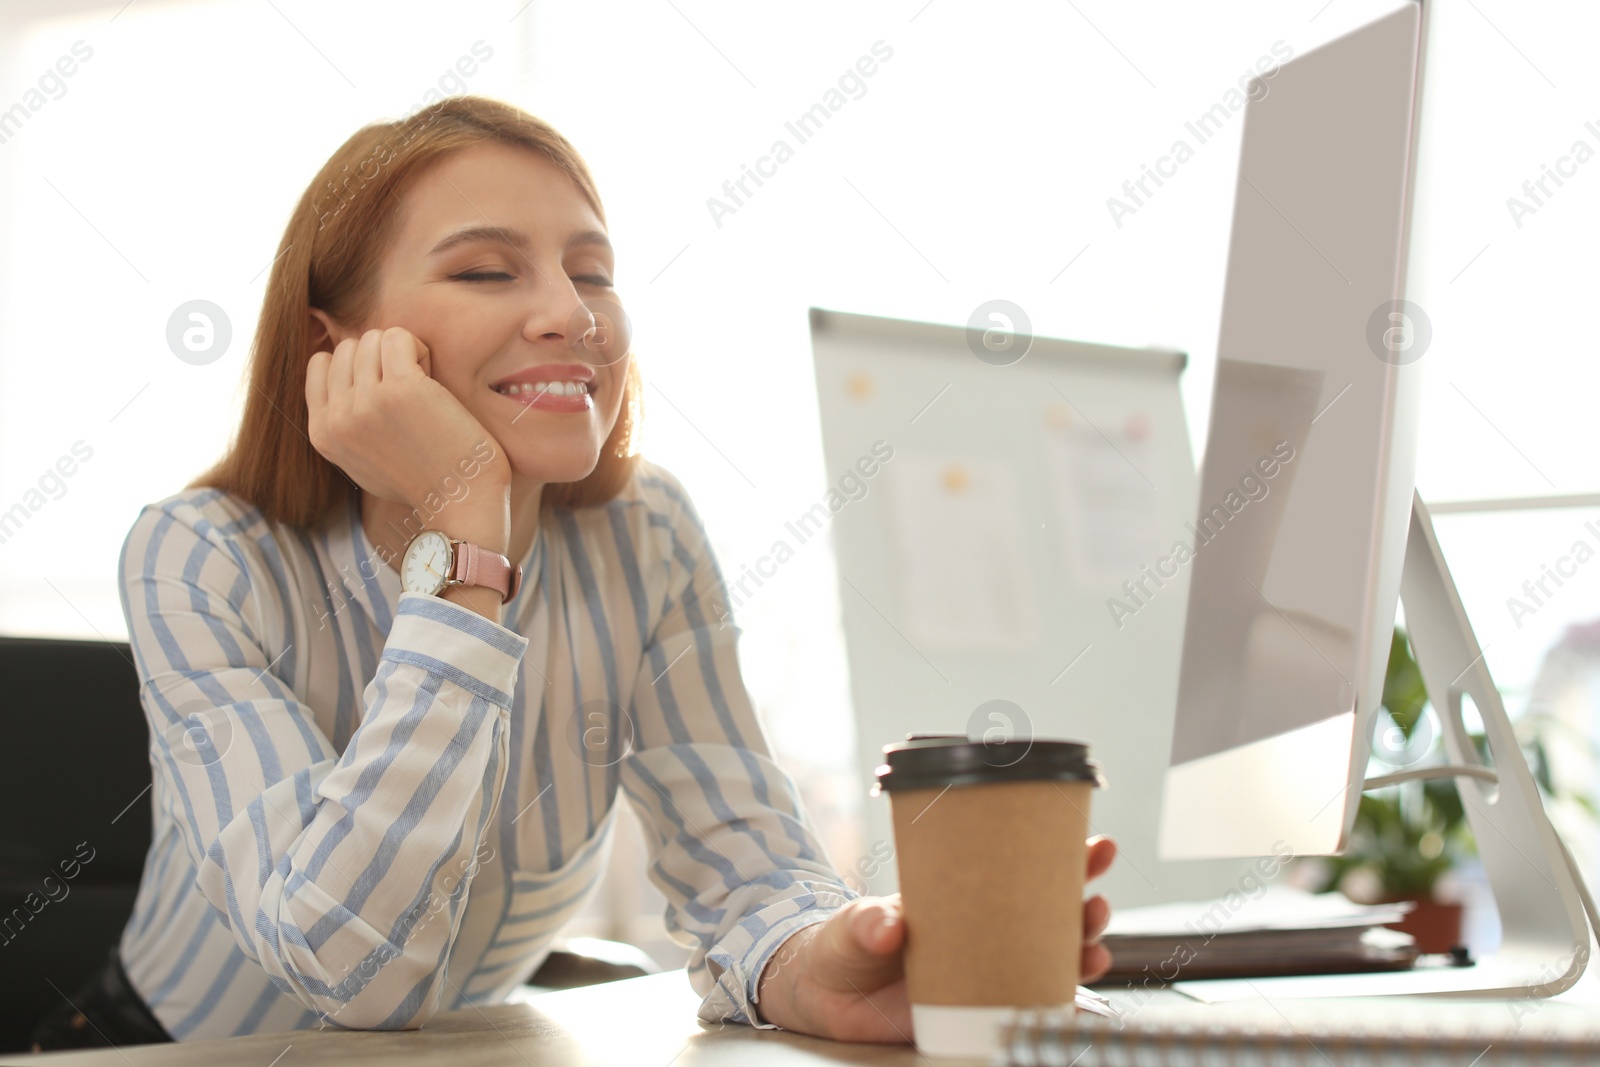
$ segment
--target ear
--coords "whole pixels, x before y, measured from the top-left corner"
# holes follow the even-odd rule
[[[320,309],[310,308],[309,335],[312,352],[321,351],[332,351],[335,346],[348,335],[327,313]]]

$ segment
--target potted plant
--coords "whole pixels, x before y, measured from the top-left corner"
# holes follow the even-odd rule
[[[1438,897],[1440,879],[1475,851],[1461,799],[1453,780],[1438,779],[1405,783],[1363,794],[1346,852],[1325,861],[1321,893],[1337,889],[1359,902],[1414,901],[1414,910],[1395,927],[1413,935],[1422,952],[1447,952],[1461,941],[1462,904]],[[1420,763],[1432,746],[1436,732],[1426,716],[1427,695],[1404,630],[1395,628],[1381,701],[1392,725],[1375,733],[1374,762],[1385,772]]]
[[[1403,783],[1363,794],[1346,853],[1324,861],[1319,892],[1338,890],[1360,902],[1414,901],[1414,910],[1394,927],[1412,934],[1422,952],[1447,952],[1461,942],[1462,903],[1440,898],[1439,887],[1444,876],[1476,852],[1463,804],[1454,779],[1436,779]],[[1421,764],[1436,745],[1437,730],[1427,716],[1427,695],[1405,631],[1395,627],[1381,701],[1392,725],[1373,738],[1374,771],[1384,773]],[[1546,797],[1555,797],[1593,817],[1597,808],[1589,795],[1556,788],[1550,756],[1549,736],[1566,725],[1537,705],[1516,720],[1516,732],[1536,782]],[[1487,741],[1481,732],[1468,735],[1487,763]]]

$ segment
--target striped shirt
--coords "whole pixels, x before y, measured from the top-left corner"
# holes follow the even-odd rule
[[[213,489],[191,489],[143,509],[125,541],[118,576],[152,741],[153,837],[135,907],[119,943],[127,975],[176,1040],[331,1026],[364,1029],[415,1029],[437,1011],[500,1003],[537,968],[563,924],[581,910],[607,864],[619,787],[640,815],[649,849],[648,876],[667,898],[666,929],[693,951],[687,967],[705,1018],[767,1026],[753,1007],[760,969],[783,940],[856,896],[830,865],[790,778],[773,761],[736,664],[737,628],[714,608],[727,602],[721,573],[693,502],[669,471],[643,460],[618,498],[600,507],[546,511],[524,563],[525,582],[499,625],[443,599],[404,591],[363,530],[357,500],[338,519],[314,531],[274,524],[236,497]]]

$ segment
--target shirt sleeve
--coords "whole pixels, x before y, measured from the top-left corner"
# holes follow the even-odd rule
[[[421,1025],[436,1011],[478,850],[506,777],[509,708],[526,639],[443,599],[404,593],[376,670],[362,697],[361,722],[341,754],[319,729],[315,712],[275,675],[267,647],[287,640],[281,654],[310,655],[289,621],[300,615],[259,564],[255,542],[239,533],[251,516],[227,523],[212,509],[181,503],[147,507],[128,534],[119,566],[120,586],[150,731],[152,770],[196,870],[196,884],[225,923],[243,954],[262,967],[279,989],[335,1025],[353,1029],[410,1029]]]
[[[692,986],[704,999],[697,1015],[707,1022],[732,1021],[773,1029],[757,1012],[757,982],[766,963],[789,935],[827,918],[856,895],[829,862],[790,777],[774,762],[741,676],[735,647],[739,630],[718,606],[727,603],[720,570],[694,507],[680,485],[669,479],[664,484],[676,508],[661,537],[669,555],[666,606],[644,649],[643,660],[628,712],[636,744],[621,765],[621,784],[646,826],[651,880],[667,898],[666,927],[675,938],[693,948],[687,967]]]

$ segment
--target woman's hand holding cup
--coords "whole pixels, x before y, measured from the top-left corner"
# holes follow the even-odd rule
[[[822,923],[805,928],[789,938],[767,962],[760,984],[758,1007],[761,1018],[784,1028],[845,1041],[894,1043],[912,1040],[912,1014],[904,974],[905,923],[899,894],[854,899]],[[1080,981],[1090,983],[1107,973],[1113,960],[1100,940],[1109,922],[1111,910],[1104,896],[1095,895],[1084,901]],[[1087,881],[1106,873],[1116,856],[1116,846],[1110,837],[1100,836],[1087,841]]]

